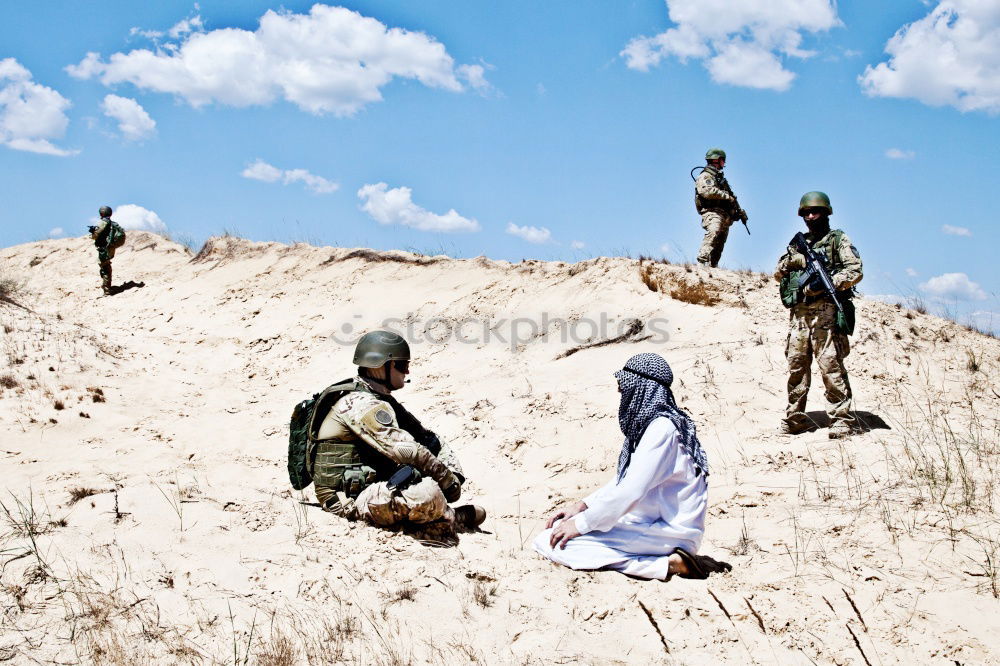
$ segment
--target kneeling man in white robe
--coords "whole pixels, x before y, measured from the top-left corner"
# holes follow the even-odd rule
[[[709,573],[731,569],[730,565],[697,554],[703,537],[707,502],[708,463],[691,418],[677,406],[670,388],[673,376],[668,363],[657,354],[645,353],[631,357],[622,370],[615,373],[621,397],[618,420],[625,437],[615,478],[585,499],[550,516],[545,530],[534,539],[534,548],[545,557],[574,569],[612,569],[637,578],[667,580],[673,575],[692,578],[706,578]]]

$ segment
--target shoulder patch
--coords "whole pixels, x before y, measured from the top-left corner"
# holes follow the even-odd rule
[[[388,426],[392,424],[392,416],[387,410],[383,409],[378,409],[375,414],[375,418],[377,422],[384,426]]]
[[[851,245],[850,248],[851,252],[853,253],[855,257],[860,259],[860,255],[858,251],[855,246]]]

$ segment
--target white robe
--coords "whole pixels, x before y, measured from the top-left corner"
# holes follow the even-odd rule
[[[672,422],[664,417],[658,417],[649,424],[632,456],[623,479],[617,484],[617,475],[606,485],[584,499],[588,509],[573,518],[581,535],[569,541],[564,549],[552,548],[549,544],[552,529],[546,529],[537,536],[533,543],[534,548],[547,558],[574,569],[614,569],[631,576],[649,579],[667,579],[669,554],[678,546],[694,555],[701,544],[707,507],[707,482],[704,474],[696,474],[694,460],[681,448],[679,436]]]

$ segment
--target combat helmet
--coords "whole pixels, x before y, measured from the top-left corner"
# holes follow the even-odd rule
[[[708,161],[717,159],[726,160],[726,155],[725,151],[720,148],[711,148],[706,152],[705,159]]]
[[[410,360],[410,347],[404,338],[393,332],[382,330],[375,330],[367,333],[360,338],[355,349],[353,363],[359,367],[372,368],[382,367],[385,363],[391,360]]]
[[[826,210],[827,215],[832,215],[833,211],[829,196],[825,193],[820,191],[812,191],[806,193],[801,197],[798,210],[798,215],[802,216],[804,210],[808,208],[822,208]]]
[[[104,218],[108,218],[112,215],[112,211],[111,207],[107,206],[102,206],[99,210],[100,217]]]

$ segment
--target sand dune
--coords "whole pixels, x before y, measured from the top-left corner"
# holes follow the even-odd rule
[[[0,530],[0,661],[59,663],[563,663],[1000,663],[1000,526],[996,480],[1000,471],[1000,342],[935,317],[861,299],[849,367],[857,406],[873,429],[845,441],[829,441],[824,430],[792,438],[775,434],[784,405],[786,315],[769,276],[608,258],[576,263],[451,258],[214,238],[196,255],[157,235],[133,231],[115,262],[115,280],[146,283],[101,299],[95,252],[85,239],[48,240],[0,250],[0,272],[23,283],[13,302],[0,302],[0,466],[4,478]],[[412,382],[398,398],[456,447],[470,479],[465,495],[491,512],[482,532],[463,535],[455,548],[433,548],[406,535],[349,523],[321,511],[289,487],[285,467],[287,420],[294,403],[351,373],[351,341],[392,317],[414,342]],[[695,418],[712,467],[706,553],[734,564],[733,573],[703,581],[641,582],[608,572],[574,572],[543,561],[527,546],[552,508],[590,492],[610,475],[620,445],[613,371],[638,351],[657,351],[675,368],[677,398]],[[708,307],[669,296],[680,285],[706,290],[720,301]],[[809,408],[823,410],[821,383],[815,377]],[[625,333],[619,343],[586,346]]]

